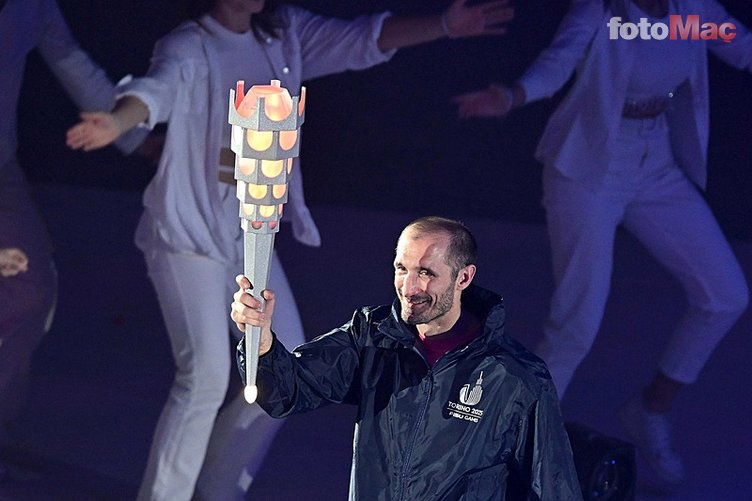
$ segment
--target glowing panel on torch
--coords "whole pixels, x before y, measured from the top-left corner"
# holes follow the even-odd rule
[[[279,136],[279,141],[280,147],[284,150],[289,150],[294,147],[297,141],[297,130],[290,131],[280,131]]]
[[[276,206],[261,205],[260,207],[259,205],[259,213],[262,217],[266,217],[266,218],[270,217],[274,214]]]
[[[251,175],[255,171],[256,165],[256,161],[253,159],[239,157],[238,162],[238,166],[241,173],[245,175]]]
[[[266,151],[271,147],[273,140],[273,131],[257,131],[252,129],[248,129],[246,135],[246,139],[250,147],[256,151]]]
[[[261,171],[266,177],[270,178],[274,178],[278,176],[282,173],[284,166],[284,160],[261,160]]]
[[[257,200],[264,198],[267,195],[268,189],[266,185],[249,184],[248,189],[249,195],[253,198]]]

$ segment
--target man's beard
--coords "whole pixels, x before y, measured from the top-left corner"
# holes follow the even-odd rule
[[[402,306],[401,317],[404,322],[411,325],[424,324],[436,319],[444,315],[452,308],[453,304],[454,294],[453,287],[450,286],[438,296],[436,303],[424,311],[417,313],[408,312],[404,302]],[[421,294],[410,296],[411,300],[425,300],[430,302],[430,296]],[[429,303],[422,303],[420,306]],[[402,297],[406,300],[408,298]]]

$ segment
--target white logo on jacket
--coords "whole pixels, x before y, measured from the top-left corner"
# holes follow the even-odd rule
[[[481,401],[483,391],[482,388],[483,374],[482,370],[474,385],[466,384],[460,389],[459,396],[459,403],[448,401],[447,409],[450,416],[462,420],[478,423],[482,417],[484,411],[474,407]]]
[[[473,406],[479,403],[482,395],[482,380],[483,372],[481,371],[480,375],[475,384],[472,390],[470,390],[470,384],[465,384],[460,391],[459,398],[461,403],[471,406]]]

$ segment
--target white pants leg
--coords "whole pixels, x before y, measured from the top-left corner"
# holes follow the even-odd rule
[[[561,176],[548,170],[544,175],[544,202],[547,213],[547,226],[552,252],[553,269],[556,288],[551,300],[549,316],[544,326],[544,336],[534,352],[546,362],[560,397],[563,396],[576,368],[589,351],[599,329],[610,287],[613,258],[613,248],[616,229],[623,214],[624,204],[620,198],[606,191],[593,191],[579,182]]]
[[[175,379],[157,425],[138,500],[187,501],[191,499],[217,412],[225,397],[230,369],[228,304],[227,295],[228,288],[226,267],[222,264],[202,256],[179,254],[156,250],[148,253],[146,261],[150,277],[155,287],[171,344],[176,370]]]
[[[660,367],[668,376],[683,382],[693,382],[714,347],[746,307],[748,293],[741,270],[705,202],[674,163],[664,119],[653,120],[624,120],[604,180],[597,188],[557,175],[553,169],[547,169],[544,175],[544,200],[551,243],[556,290],[552,299],[549,317],[544,327],[544,337],[534,351],[547,362],[560,397],[564,394],[576,368],[589,351],[600,325],[610,285],[615,227],[622,222],[682,282],[689,297],[690,308],[672,336]]]
[[[205,462],[200,475],[196,489],[196,499],[201,500],[225,501],[242,500],[251,483],[257,474],[277,432],[284,420],[270,418],[257,404],[247,405],[241,391],[226,408],[220,412],[210,440]],[[284,271],[275,256],[271,267],[269,288],[275,292],[277,298],[273,321],[273,329],[278,338],[289,350],[304,342],[302,324]]]
[[[194,494],[212,499],[241,499],[260,466],[272,440],[282,421],[270,418],[256,405],[245,405],[241,394],[217,416],[217,412],[224,400],[234,359],[231,353],[229,333],[237,328],[229,320],[231,296],[237,287],[233,278],[242,271],[242,264],[228,265],[200,256],[179,254],[156,250],[146,256],[149,273],[156,290],[168,332],[177,369],[175,380],[157,426],[138,500],[190,501]],[[302,327],[291,291],[275,253],[273,257],[269,288],[277,293],[278,300],[274,320],[274,327],[282,342],[291,348],[303,341]]]
[[[640,197],[628,208],[624,221],[624,226],[643,243],[649,252],[681,282],[688,299],[688,307],[669,339],[659,365],[661,371],[672,379],[684,383],[693,383],[715,348],[747,307],[749,294],[743,273],[734,254],[706,203],[695,187],[678,169],[674,169],[641,192]]]

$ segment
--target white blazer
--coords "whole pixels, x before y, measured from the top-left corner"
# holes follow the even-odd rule
[[[603,0],[573,0],[571,8],[563,20],[550,46],[544,50],[519,81],[526,93],[528,102],[551,96],[564,85],[576,69],[576,79],[568,93],[551,117],[536,150],[536,156],[546,167],[555,169],[564,176],[597,186],[601,181],[612,151],[626,97],[629,76],[635,63],[633,47],[629,40],[610,40],[607,22],[613,15],[626,16],[625,0],[614,0],[605,8]],[[714,0],[675,0],[670,3],[670,14],[698,14],[701,22],[733,22],[737,27],[736,36],[729,44],[722,41],[689,41],[693,45],[691,77],[676,92],[667,115],[675,160],[691,180],[701,188],[705,188],[709,121],[709,101],[707,63],[707,49],[728,64],[752,72],[752,34]]]

